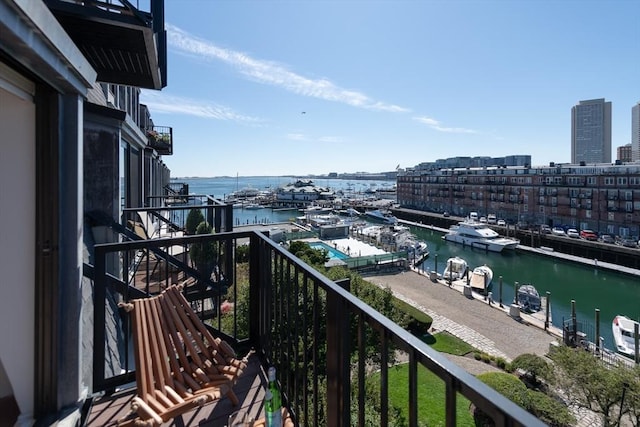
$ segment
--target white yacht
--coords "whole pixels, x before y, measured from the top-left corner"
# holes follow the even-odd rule
[[[518,239],[500,236],[497,232],[492,229],[486,224],[473,221],[463,221],[451,227],[448,233],[443,236],[444,240],[463,244],[495,252],[501,252],[505,249],[511,250],[516,248],[520,243]]]
[[[477,267],[472,270],[470,282],[470,287],[481,290],[489,289],[492,281],[493,276],[493,272],[486,264]]]
[[[389,212],[378,209],[374,210],[366,211],[365,216],[369,219],[376,222],[380,222],[384,224],[391,225],[397,224],[398,219]]]
[[[635,357],[635,340],[634,336],[635,332],[635,326],[638,322],[632,320],[626,316],[618,315],[613,319],[612,326],[612,331],[617,351],[627,356]]]
[[[459,280],[463,278],[467,272],[468,268],[467,262],[463,259],[458,257],[448,258],[442,278],[446,280]]]

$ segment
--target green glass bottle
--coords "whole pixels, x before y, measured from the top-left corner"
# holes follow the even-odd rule
[[[274,367],[270,367],[268,370],[268,388],[265,395],[265,407],[267,427],[282,427],[283,423],[281,410],[282,402],[281,394],[276,381],[276,372]]]

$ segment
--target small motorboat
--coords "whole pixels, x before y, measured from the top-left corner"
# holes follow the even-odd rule
[[[541,310],[542,306],[541,302],[541,298],[536,288],[531,284],[524,284],[519,286],[517,290],[517,300],[519,305],[523,311],[530,313],[537,312]]]
[[[613,318],[612,327],[613,337],[616,345],[616,349],[618,352],[631,357],[635,357],[635,340],[634,336],[635,332],[635,326],[639,323],[623,315],[618,315]]]
[[[462,279],[467,272],[468,268],[467,262],[463,259],[458,257],[453,257],[448,259],[443,274],[443,279],[448,280],[458,280]]]
[[[493,276],[493,272],[486,264],[481,266],[474,268],[471,274],[470,285],[472,288],[483,291],[489,289]]]

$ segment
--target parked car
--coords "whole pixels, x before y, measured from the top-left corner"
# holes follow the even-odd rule
[[[587,229],[580,231],[579,236],[580,238],[591,241],[596,241],[598,238],[597,234],[594,231]]]
[[[551,231],[552,234],[558,236],[566,236],[566,234],[563,228],[559,227],[553,227]]]
[[[566,231],[566,235],[571,238],[580,238],[580,235],[576,228],[570,228]]]
[[[497,218],[495,214],[489,214],[487,217],[487,223],[490,224],[496,224],[497,222]]]
[[[504,226],[502,227],[506,226],[506,224],[505,220],[501,219],[498,219],[497,221],[497,225],[500,226]]]
[[[479,222],[482,223],[487,223],[487,218],[483,216],[484,217],[480,217]]]
[[[602,243],[615,244],[615,238],[609,234],[602,234],[599,239]]]
[[[450,215],[449,213],[445,211],[443,214],[443,217],[449,217]]]
[[[544,224],[540,226],[540,233],[543,234],[551,234],[552,230],[551,229],[548,225]]]
[[[627,237],[629,236],[625,237],[622,237],[620,241],[620,245],[626,247],[633,248],[637,248],[638,246],[638,239],[633,237]]]

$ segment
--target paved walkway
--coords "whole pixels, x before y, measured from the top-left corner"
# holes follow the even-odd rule
[[[485,353],[511,361],[520,354],[531,353],[542,356],[546,355],[552,342],[561,340],[561,332],[555,328],[548,331],[543,330],[544,322],[534,317],[523,314],[517,319],[510,316],[508,305],[501,308],[497,304],[490,305],[480,296],[474,293],[471,298],[462,294],[463,282],[454,283],[451,287],[444,281],[440,280],[434,282],[416,270],[392,274],[366,277],[367,281],[390,289],[395,296],[424,311],[432,317],[434,332],[447,331]],[[474,375],[496,369],[483,362],[468,358],[451,356],[453,361]],[[593,413],[572,408],[578,422],[577,427],[595,427],[601,424],[600,419]]]

